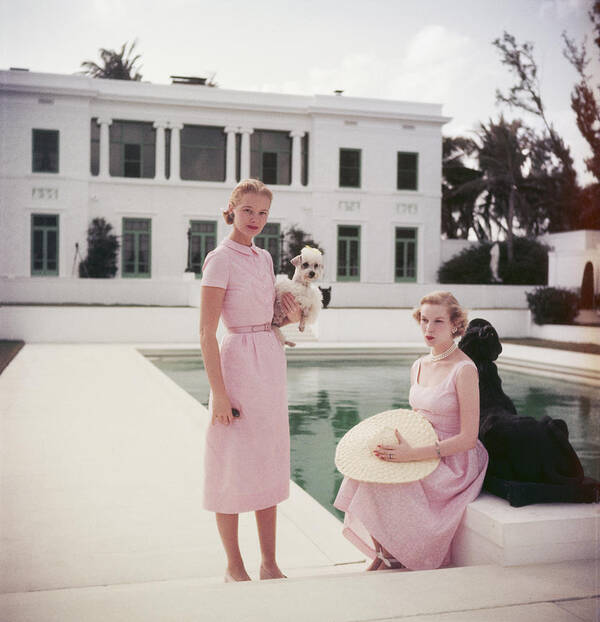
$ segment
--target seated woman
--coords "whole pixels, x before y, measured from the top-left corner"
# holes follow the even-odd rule
[[[466,506],[477,497],[481,489],[488,461],[487,451],[478,440],[479,412],[478,378],[476,365],[457,346],[453,340],[464,333],[467,321],[466,313],[450,292],[433,292],[423,298],[413,315],[420,325],[425,341],[431,348],[431,353],[418,359],[411,368],[411,385],[409,400],[411,407],[429,420],[439,438],[434,445],[412,448],[396,430],[397,444],[378,446],[374,452],[382,461],[405,462],[441,458],[438,467],[422,480],[406,484],[381,484],[360,482],[345,477],[334,503],[335,507],[345,512],[344,535],[374,561],[367,570],[403,567],[410,569],[432,569],[449,564],[451,543]]]

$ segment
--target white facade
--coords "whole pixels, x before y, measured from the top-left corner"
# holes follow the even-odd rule
[[[598,293],[600,289],[600,231],[590,230],[579,230],[550,234],[539,239],[551,248],[548,254],[548,284],[556,287],[577,288],[581,287],[584,270],[587,263],[591,263],[593,270],[594,293]]]
[[[4,70],[0,74],[0,282],[28,280],[28,303],[38,282],[47,302],[73,302],[48,293],[48,280],[76,278],[75,243],[86,256],[86,230],[94,217],[104,217],[121,237],[124,218],[151,219],[151,279],[159,290],[167,280],[181,279],[187,264],[187,232],[192,220],[215,221],[217,242],[229,232],[220,214],[236,181],[236,157],[241,178],[250,175],[250,136],[254,130],[285,131],[291,138],[291,183],[271,186],[275,194],[269,222],[279,223],[282,231],[295,224],[306,230],[325,251],[326,281],[337,282],[338,225],[360,226],[360,280],[344,283],[352,305],[352,289],[359,291],[362,284],[389,284],[388,299],[402,288],[395,275],[396,227],[416,229],[416,272],[413,283],[435,282],[440,256],[441,127],[448,119],[441,115],[441,105],[330,96],[299,96],[235,91],[188,85],[160,85]],[[155,133],[154,178],[135,178],[109,175],[109,127],[115,121],[152,122]],[[179,174],[179,147],[181,128],[190,125],[219,127],[227,135],[224,181],[184,181]],[[58,215],[58,275],[32,275],[32,215]],[[32,130],[58,130],[58,172],[32,172]],[[340,149],[360,149],[360,187],[340,187]],[[397,153],[418,153],[417,190],[397,190]],[[91,174],[91,119],[99,120],[99,174]],[[308,182],[303,186],[301,171],[302,136],[308,135]],[[127,279],[120,259],[116,281]],[[134,287],[120,301],[133,304]],[[165,157],[170,157],[170,176],[165,176]],[[170,136],[170,153],[164,149],[166,135]]]

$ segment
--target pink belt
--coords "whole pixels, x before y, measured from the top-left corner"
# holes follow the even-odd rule
[[[264,332],[271,331],[271,324],[266,322],[265,324],[253,325],[233,327],[229,327],[228,330],[231,333],[249,333]]]

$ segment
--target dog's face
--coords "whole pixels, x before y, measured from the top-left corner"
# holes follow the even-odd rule
[[[476,364],[488,361],[494,361],[502,351],[502,347],[497,333],[493,326],[485,320],[477,318],[469,322],[465,333],[458,345],[460,349],[472,359]]]
[[[322,277],[323,271],[323,266],[322,253],[316,249],[310,248],[303,248],[300,255],[293,258],[291,262],[295,269],[293,280],[298,281],[306,285],[318,280]]]

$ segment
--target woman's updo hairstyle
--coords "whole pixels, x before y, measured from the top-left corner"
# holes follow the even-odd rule
[[[239,203],[245,194],[259,194],[267,197],[271,203],[273,195],[271,191],[264,183],[259,180],[253,179],[242,179],[233,190],[230,196],[227,209],[223,210],[223,216],[227,224],[233,224],[234,218],[232,211]]]
[[[456,330],[453,336],[462,336],[465,332],[468,321],[467,311],[461,307],[457,300],[450,292],[444,291],[435,291],[428,294],[421,299],[418,308],[414,309],[413,316],[419,324],[421,320],[421,307],[425,304],[442,305],[447,308],[451,324]]]

